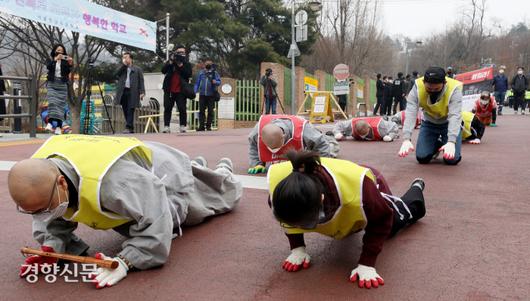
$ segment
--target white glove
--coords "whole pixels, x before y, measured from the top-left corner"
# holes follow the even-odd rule
[[[406,157],[410,152],[414,151],[414,147],[411,141],[407,139],[403,141],[402,145],[398,154],[401,157]]]
[[[350,277],[350,282],[355,282],[359,280],[358,284],[360,288],[364,287],[368,289],[372,287],[376,288],[380,285],[384,285],[384,280],[379,276],[374,267],[365,266],[360,264],[356,268],[352,270]]]
[[[343,139],[344,137],[345,136],[341,133],[336,133],[334,136],[337,141],[339,141]]]
[[[292,250],[291,249],[291,253],[288,257],[284,262],[283,265],[283,269],[290,272],[295,272],[301,269],[302,268],[306,269],[309,268],[310,264],[310,255],[306,253],[305,248],[306,247],[299,247]]]
[[[468,142],[471,144],[480,144],[481,142],[482,141],[478,138],[476,138]]]
[[[128,267],[122,259],[118,257],[113,258],[106,256],[102,253],[96,253],[96,259],[110,260],[117,261],[119,264],[116,269],[98,268],[93,276],[96,276],[94,281],[96,284],[96,288],[100,289],[105,287],[109,287],[114,285],[127,276]]]
[[[392,142],[393,140],[394,139],[390,136],[388,135],[386,135],[383,137],[383,141],[386,142]]]
[[[447,160],[451,160],[455,158],[455,143],[451,142],[447,142],[444,146],[442,146],[439,150],[444,152],[443,157],[443,158]]]

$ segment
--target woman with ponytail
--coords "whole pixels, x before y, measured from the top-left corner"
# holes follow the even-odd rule
[[[410,224],[414,223],[425,215],[425,207],[423,195],[424,181],[418,177],[412,182],[409,189],[401,198],[393,196],[383,176],[375,169],[358,165],[350,161],[328,158],[320,158],[316,152],[305,152],[291,152],[287,154],[289,161],[272,165],[268,173],[270,202],[274,215],[284,230],[290,243],[291,253],[283,263],[283,267],[286,271],[293,272],[308,268],[310,264],[310,256],[305,251],[304,232],[315,232],[338,239],[342,239],[353,233],[364,230],[362,252],[357,267],[352,270],[350,280],[365,288],[377,287],[385,283],[375,270],[375,262],[381,250],[385,239],[396,234],[399,230]]]

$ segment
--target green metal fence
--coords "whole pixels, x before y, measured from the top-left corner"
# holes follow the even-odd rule
[[[199,96],[197,95],[195,99],[187,101],[187,117],[188,129],[191,130],[196,130],[199,126]],[[217,119],[218,104],[216,101],[214,108],[214,117],[212,123],[212,128],[216,129],[217,127]],[[207,113],[207,109],[205,113],[206,115]]]
[[[235,107],[235,121],[257,121],[261,115],[262,110],[263,94],[258,80],[237,80],[236,98]]]
[[[335,80],[333,76],[327,73],[325,75],[325,90],[328,91],[333,91],[334,87]]]

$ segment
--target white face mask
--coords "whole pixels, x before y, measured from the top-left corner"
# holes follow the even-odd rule
[[[502,74],[504,73],[504,70],[499,70],[499,73]]]
[[[59,191],[58,187],[56,186],[57,193],[59,197],[59,205],[55,208],[48,212],[41,213],[32,215],[34,219],[46,224],[50,223],[52,221],[61,217],[66,213],[68,206],[69,203],[68,194],[65,201],[61,202]]]
[[[490,100],[483,100],[481,99],[480,101],[481,105],[485,106],[488,105],[489,101]]]
[[[521,71],[520,69],[517,73],[520,75],[524,74],[523,73],[522,69]]]

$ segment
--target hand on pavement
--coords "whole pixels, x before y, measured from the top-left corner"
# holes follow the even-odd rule
[[[121,258],[117,257],[112,258],[104,255],[103,253],[96,253],[95,258],[105,260],[110,260],[117,261],[119,264],[116,269],[111,269],[99,267],[94,274],[90,275],[96,285],[96,288],[100,289],[105,287],[109,287],[114,285],[127,276],[127,273],[129,269],[126,264]]]
[[[56,258],[46,257],[38,255],[34,255],[26,258],[24,264],[21,265],[19,276],[22,277],[29,273],[34,273],[38,271],[27,271],[27,270],[32,268],[32,266],[36,265],[40,272],[42,265],[48,264],[46,265],[52,265],[56,263],[57,263],[58,259]],[[48,252],[53,253],[55,252],[53,248],[48,246],[41,246],[41,250],[44,252]]]
[[[451,142],[448,142],[440,148],[439,151],[443,151],[443,158],[447,160],[451,160],[455,158],[455,143]]]
[[[393,140],[393,139],[390,135],[386,135],[383,137],[383,141],[386,142],[392,142]]]
[[[299,247],[292,250],[291,249],[291,253],[288,257],[284,262],[282,266],[284,270],[291,272],[295,272],[302,269],[302,268],[306,269],[309,268],[310,264],[310,255],[306,253],[305,248],[306,247]]]
[[[402,145],[398,154],[402,158],[407,156],[410,152],[414,151],[414,147],[411,141],[407,139],[403,141]]]
[[[476,138],[468,142],[471,144],[480,144],[481,142],[482,141],[478,138]]]
[[[248,169],[248,174],[254,174],[265,173],[266,171],[266,170],[265,166],[259,164],[254,167]]]
[[[342,140],[344,137],[345,136],[341,133],[336,133],[335,135],[334,133],[334,138],[338,141]]]
[[[379,276],[374,267],[365,266],[359,264],[358,267],[352,270],[350,277],[350,282],[356,282],[358,279],[358,284],[360,288],[365,288],[369,289],[372,287],[377,288],[381,285],[384,285],[384,280]]]

